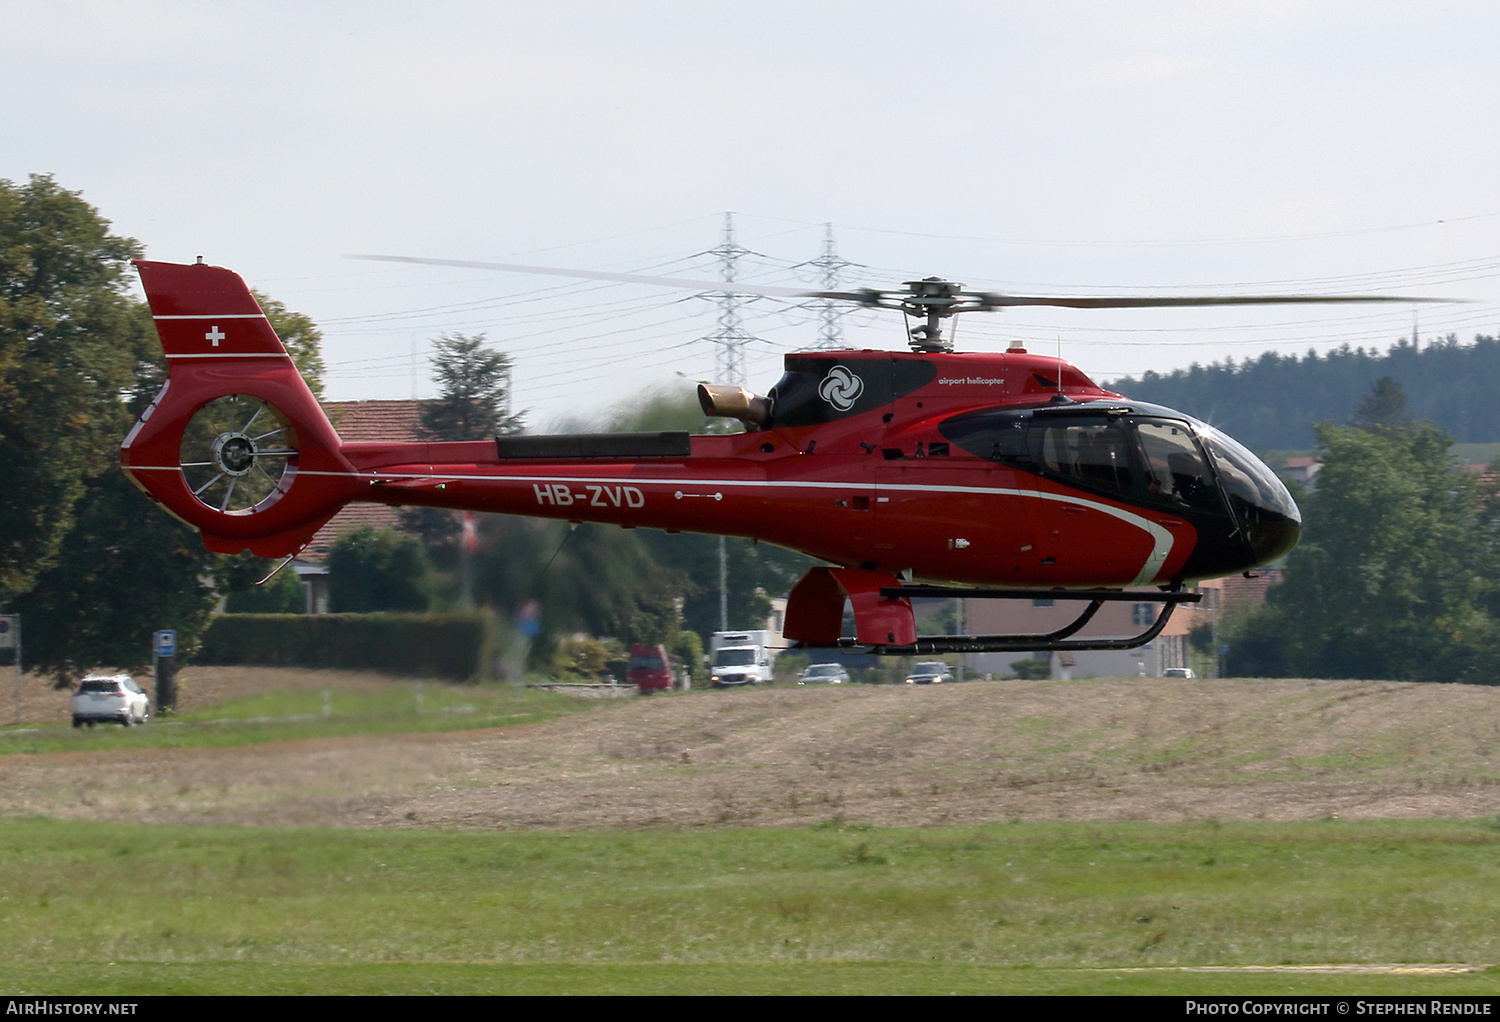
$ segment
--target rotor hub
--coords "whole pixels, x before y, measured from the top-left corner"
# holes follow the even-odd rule
[[[257,450],[254,440],[243,432],[226,432],[217,437],[213,442],[212,451],[213,458],[218,468],[230,476],[239,477],[247,475],[254,466]]]
[[[966,309],[963,303],[966,294],[961,284],[936,277],[929,277],[921,280],[904,282],[905,291],[898,294],[896,299],[902,311],[908,315],[925,318],[926,322],[909,330],[910,344],[914,351],[925,353],[952,352],[952,340],[943,336],[941,320]]]

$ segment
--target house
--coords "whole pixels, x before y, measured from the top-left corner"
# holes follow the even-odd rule
[[[1314,488],[1314,481],[1322,466],[1321,460],[1313,456],[1292,456],[1286,458],[1279,474],[1285,479],[1300,482],[1310,490]]]
[[[327,613],[329,607],[327,557],[335,542],[343,535],[361,527],[401,529],[400,509],[385,505],[366,503],[355,503],[346,506],[317,532],[310,543],[294,558],[289,568],[295,571],[303,585],[307,613]],[[406,442],[419,440],[420,414],[423,402],[416,400],[369,400],[325,403],[324,408],[343,441],[380,441]]]
[[[1013,673],[1013,662],[1034,657],[1050,659],[1052,678],[1063,680],[1074,677],[1160,677],[1166,668],[1189,666],[1189,634],[1202,624],[1216,625],[1226,609],[1257,605],[1265,600],[1267,589],[1283,578],[1280,569],[1263,569],[1247,577],[1239,575],[1203,581],[1189,590],[1204,595],[1200,603],[1179,605],[1158,637],[1141,647],[1123,650],[1086,650],[1056,653],[1004,653],[968,654],[964,659],[965,667],[976,675]],[[965,600],[965,631],[969,634],[1043,634],[1064,627],[1082,613],[1087,604],[1072,600],[1057,600],[1040,591],[1029,601],[1007,600]],[[1162,606],[1156,602],[1106,602],[1075,638],[1111,638],[1138,635],[1152,625]]]

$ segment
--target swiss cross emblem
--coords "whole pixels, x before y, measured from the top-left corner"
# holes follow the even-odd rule
[[[211,341],[214,347],[219,346],[219,342],[224,339],[227,335],[220,331],[216,323],[205,335],[205,339]]]

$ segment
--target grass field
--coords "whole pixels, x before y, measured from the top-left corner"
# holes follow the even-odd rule
[[[944,828],[852,828],[834,820],[809,828],[559,832],[384,831],[194,827],[11,819],[0,822],[0,984],[7,994],[304,993],[1185,993],[1500,994],[1500,936],[1500,825],[1495,821],[1318,821],[1298,823],[1026,823]],[[1448,973],[1319,973],[1304,968],[1330,963],[1471,963],[1480,970]],[[1286,971],[1190,971],[1275,965]]]
[[[0,994],[335,993],[951,993],[1500,995],[1500,773],[1500,691],[1470,687],[1310,681],[1001,683],[912,691],[903,688],[787,689],[596,701],[501,686],[448,686],[374,677],[217,674],[199,677],[187,712],[144,728],[70,729],[50,688],[27,725],[0,732]]]
[[[508,685],[454,685],[393,682],[387,690],[374,692],[301,690],[263,692],[229,700],[207,708],[155,720],[144,728],[125,728],[111,724],[78,730],[60,722],[19,728],[0,726],[0,756],[74,751],[84,749],[105,751],[132,748],[221,748],[299,739],[462,730],[532,723],[596,708],[604,703]]]

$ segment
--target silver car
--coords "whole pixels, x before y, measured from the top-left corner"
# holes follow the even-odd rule
[[[948,665],[942,662],[918,662],[904,681],[907,685],[951,683],[955,680]]]
[[[850,676],[847,671],[842,665],[834,663],[811,665],[804,670],[798,680],[798,685],[821,684],[845,684],[850,682]]]
[[[91,727],[98,722],[115,722],[127,727],[145,723],[149,718],[149,698],[136,684],[131,676],[124,674],[110,675],[89,675],[84,678],[72,698],[72,722],[75,729],[86,724]]]

